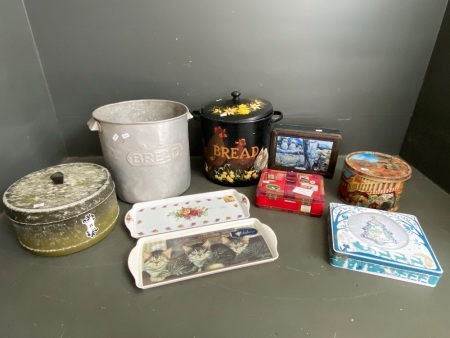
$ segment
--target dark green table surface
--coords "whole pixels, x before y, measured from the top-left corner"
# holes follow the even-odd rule
[[[121,214],[116,227],[104,240],[88,249],[68,256],[56,257],[38,257],[21,247],[4,213],[0,215],[0,325],[3,337],[270,337],[450,337],[450,279],[447,271],[450,264],[450,196],[414,168],[412,178],[406,184],[399,211],[416,215],[444,270],[443,276],[435,288],[414,284],[332,267],[328,262],[327,219],[328,211],[318,218],[257,208],[253,203],[256,191],[254,186],[236,189],[252,201],[250,215],[271,227],[277,235],[279,258],[273,262],[144,290],[137,288],[127,266],[127,256],[136,243],[125,227],[123,217],[132,205],[120,202]],[[192,158],[192,184],[185,194],[208,192],[227,188],[207,181],[202,175],[202,158]],[[338,161],[334,178],[325,180],[326,206],[331,202],[340,202],[337,192],[343,161],[341,156]],[[103,163],[101,158],[72,158],[67,161],[77,161]]]

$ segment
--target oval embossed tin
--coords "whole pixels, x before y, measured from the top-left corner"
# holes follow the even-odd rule
[[[398,208],[398,203],[405,183],[411,176],[411,167],[405,162],[397,157],[377,152],[360,151],[348,154],[345,159],[338,193],[341,199],[348,204],[390,211],[396,211]]]
[[[70,163],[51,167],[28,174],[11,185],[6,191],[3,197],[3,201],[6,207],[6,212],[22,246],[36,254],[47,256],[59,256],[73,253],[89,247],[98,242],[111,232],[116,222],[119,212],[114,183],[108,170],[100,165],[89,163]]]

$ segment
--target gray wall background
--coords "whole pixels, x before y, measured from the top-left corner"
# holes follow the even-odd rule
[[[0,155],[0,192],[2,196],[5,189],[17,179],[32,171],[54,164],[62,160],[67,155],[63,136],[47,85],[25,9],[21,1],[14,1],[0,0]]]
[[[450,94],[450,22],[450,7],[448,5],[422,88],[401,149],[400,155],[407,161],[411,163],[424,174],[450,193]]]
[[[235,1],[83,0],[0,0],[0,143],[2,157],[0,172],[2,193],[13,181],[34,170],[58,163],[65,157],[100,155],[101,149],[97,134],[88,130],[86,124],[93,110],[101,105],[124,100],[152,98],[180,101],[195,111],[215,99],[229,96],[231,90],[240,90],[243,96],[255,96],[267,99],[286,116],[282,122],[340,129],[343,138],[341,154],[359,150],[371,150],[395,154],[399,153],[418,97],[447,5],[447,0],[359,0]],[[198,122],[191,120],[189,124],[191,154],[200,155],[200,131]]]

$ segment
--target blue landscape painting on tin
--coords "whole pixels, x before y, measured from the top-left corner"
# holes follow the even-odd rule
[[[359,153],[352,156],[351,155],[351,160],[364,161],[370,162],[374,163],[379,161],[378,156],[369,152],[364,152],[366,153]]]

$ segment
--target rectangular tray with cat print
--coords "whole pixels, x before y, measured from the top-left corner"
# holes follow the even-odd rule
[[[137,203],[133,205],[132,209],[128,211],[125,217],[125,225],[129,230],[132,237],[137,238],[187,229],[195,228],[208,225],[245,219],[250,216],[249,211],[250,206],[248,198],[234,189],[228,189],[217,191],[176,197],[153,201]]]
[[[134,278],[137,287],[145,289],[226,271],[274,261],[278,258],[276,235],[270,227],[254,218],[241,220],[212,225],[207,227],[195,228],[140,238],[135,246],[130,252],[128,260],[128,266]]]
[[[367,208],[336,203],[330,203],[330,264],[336,267],[428,286],[435,287],[443,273],[442,269],[421,227],[417,218],[413,215]]]

